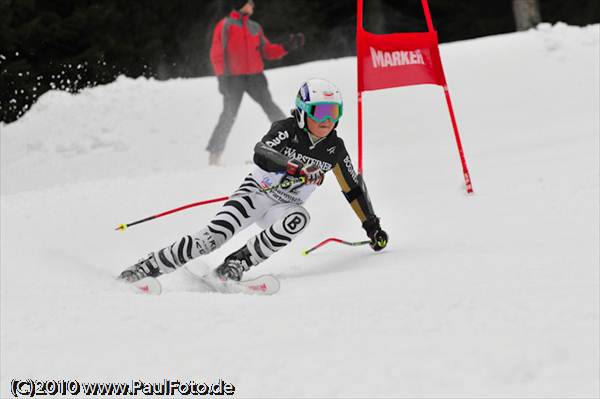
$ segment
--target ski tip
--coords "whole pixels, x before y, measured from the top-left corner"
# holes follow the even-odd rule
[[[151,277],[147,277],[132,283],[130,283],[133,291],[139,294],[154,295],[160,295],[162,291],[162,287],[160,283],[156,278]]]
[[[238,283],[245,288],[241,292],[248,294],[273,295],[280,291],[280,283],[278,279],[273,275],[264,275],[255,279],[243,281]]]
[[[120,224],[119,226],[115,228],[116,231],[120,231],[124,232],[127,227],[127,225],[125,224]]]
[[[304,252],[303,250],[301,254],[304,256],[307,256],[308,255],[308,251],[306,249]]]

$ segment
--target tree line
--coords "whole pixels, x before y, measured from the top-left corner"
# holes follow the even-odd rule
[[[214,26],[228,11],[228,1],[224,0],[0,0],[0,121],[9,123],[21,117],[44,92],[55,89],[76,93],[81,89],[111,82],[119,75],[152,77],[158,79],[207,76],[213,74],[208,56]],[[255,0],[256,8],[253,18],[262,24],[269,39],[275,42],[285,42],[291,32],[304,32],[307,46],[280,61],[270,62],[266,67],[276,67],[323,59],[355,55],[356,0]],[[514,31],[516,26],[512,0],[503,0],[475,2],[471,0],[428,0],[441,43]],[[421,0],[365,0],[365,28],[375,33],[426,31]],[[593,0],[568,1],[560,0],[539,0],[541,20],[547,22],[563,21],[574,25],[584,25],[600,21],[600,2]]]

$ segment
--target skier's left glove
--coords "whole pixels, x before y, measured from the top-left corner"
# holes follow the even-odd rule
[[[364,221],[362,225],[363,228],[366,232],[371,241],[370,245],[373,250],[378,251],[383,249],[387,246],[388,240],[388,236],[386,232],[381,228],[379,220],[376,216],[372,216]]]

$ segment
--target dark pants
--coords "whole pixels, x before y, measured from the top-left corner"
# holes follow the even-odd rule
[[[285,114],[281,110],[272,100],[265,75],[261,74],[230,76],[220,78],[219,90],[223,95],[223,101],[224,107],[210,140],[206,150],[212,153],[219,153],[223,152],[226,142],[236,118],[241,102],[244,93],[247,92],[262,108],[271,122],[285,118]]]

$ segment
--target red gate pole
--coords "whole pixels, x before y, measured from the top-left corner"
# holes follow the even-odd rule
[[[457,125],[449,92],[447,85],[444,85],[444,91],[447,104],[450,115],[455,137],[462,166],[463,174],[465,182],[467,193],[469,194],[473,193],[472,183],[469,172],[467,166]]]
[[[359,91],[358,94],[358,172],[363,175],[363,130],[362,101],[362,92]]]
[[[466,162],[457,124],[448,87],[444,76],[444,86],[443,86],[445,97],[451,120],[461,162],[467,193],[473,193],[472,183]],[[424,11],[429,32],[434,32],[434,29],[430,12],[427,0],[421,0]],[[440,66],[444,75],[443,65],[440,61]]]
[[[362,66],[359,58],[357,54],[357,90],[358,130],[358,171],[361,175],[363,172],[363,123],[362,100],[362,93],[360,89],[361,85],[362,71]],[[356,40],[358,45],[363,28],[363,0],[358,0],[357,9],[357,17]]]

